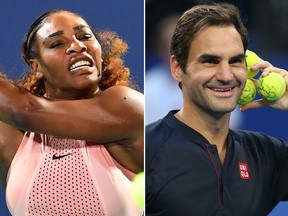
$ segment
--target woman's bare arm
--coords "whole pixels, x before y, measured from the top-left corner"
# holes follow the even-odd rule
[[[116,142],[120,140],[135,140],[144,128],[144,98],[142,94],[129,88],[121,86],[114,86],[102,92],[91,99],[75,100],[51,100],[35,96],[24,89],[15,86],[7,81],[0,80],[0,120],[25,131],[31,131],[63,137],[79,139],[100,143],[105,143]]]
[[[0,79],[0,120],[14,127],[24,131],[30,131],[62,137],[86,140],[95,144],[105,144],[111,155],[121,164],[132,171],[137,172],[143,170],[144,138],[144,98],[143,94],[129,88],[121,86],[117,86],[111,87],[100,93],[93,98],[80,100],[51,100],[35,96],[30,93],[26,90],[13,85],[7,81]]]

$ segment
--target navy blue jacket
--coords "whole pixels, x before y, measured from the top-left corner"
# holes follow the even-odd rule
[[[146,216],[228,216],[267,216],[280,200],[287,200],[288,196],[288,144],[281,140],[260,133],[237,130],[229,130],[226,155],[223,167],[220,161],[216,146],[206,140],[203,136],[174,117],[175,110],[164,118],[146,127],[146,163],[145,171],[146,177]]]

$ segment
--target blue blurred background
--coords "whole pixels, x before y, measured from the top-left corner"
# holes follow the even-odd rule
[[[48,10],[58,8],[69,10],[78,13],[84,17],[95,30],[101,30],[105,29],[115,31],[129,44],[129,51],[124,57],[126,64],[130,69],[133,77],[135,81],[143,91],[144,75],[144,4],[143,0],[127,0],[123,1],[113,0],[87,0],[83,1],[75,0],[47,0],[43,1],[35,0],[15,0],[13,1],[5,1],[1,2],[0,12],[1,34],[0,45],[1,49],[0,56],[0,68],[12,79],[19,79],[27,69],[21,58],[21,43],[31,24],[39,15]],[[5,203],[3,188],[0,188],[0,216],[9,216]]]
[[[182,12],[194,5],[204,3],[213,2],[209,0],[146,0],[146,44],[146,48],[145,101],[146,111],[145,115],[146,123],[148,123],[162,117],[171,109],[176,109],[180,107],[182,103],[180,93],[176,83],[172,80],[168,66],[169,56],[169,47],[170,37],[176,20]],[[288,70],[288,27],[287,23],[288,17],[288,0],[226,0],[225,2],[230,2],[238,7],[245,24],[249,32],[249,49],[257,53],[263,59],[269,61],[275,66]],[[288,141],[287,125],[288,119],[288,112],[265,108],[250,110],[240,114],[238,107],[232,115],[232,127],[262,132]],[[288,202],[281,202],[269,216],[281,216],[288,215]],[[213,1],[216,2],[223,2],[225,1]]]

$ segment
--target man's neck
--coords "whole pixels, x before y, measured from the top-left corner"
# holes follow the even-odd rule
[[[177,113],[175,115],[176,119],[177,118],[185,124],[195,130],[203,136],[212,144],[217,146],[218,153],[222,163],[224,162],[224,160],[226,152],[226,143],[228,135],[229,129],[229,125],[230,115],[229,113],[224,115],[220,118],[216,118],[206,113],[199,113],[192,111],[191,112],[184,110],[186,109],[182,109]]]

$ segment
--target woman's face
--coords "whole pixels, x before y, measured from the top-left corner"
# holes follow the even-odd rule
[[[36,59],[31,60],[31,66],[34,72],[39,72],[43,74],[45,78],[46,95],[51,98],[74,99],[84,98],[93,96],[98,88],[98,83],[101,77],[102,64],[101,47],[87,23],[77,15],[65,11],[55,13],[49,16],[43,25],[38,31],[36,35],[36,45],[39,53]]]

